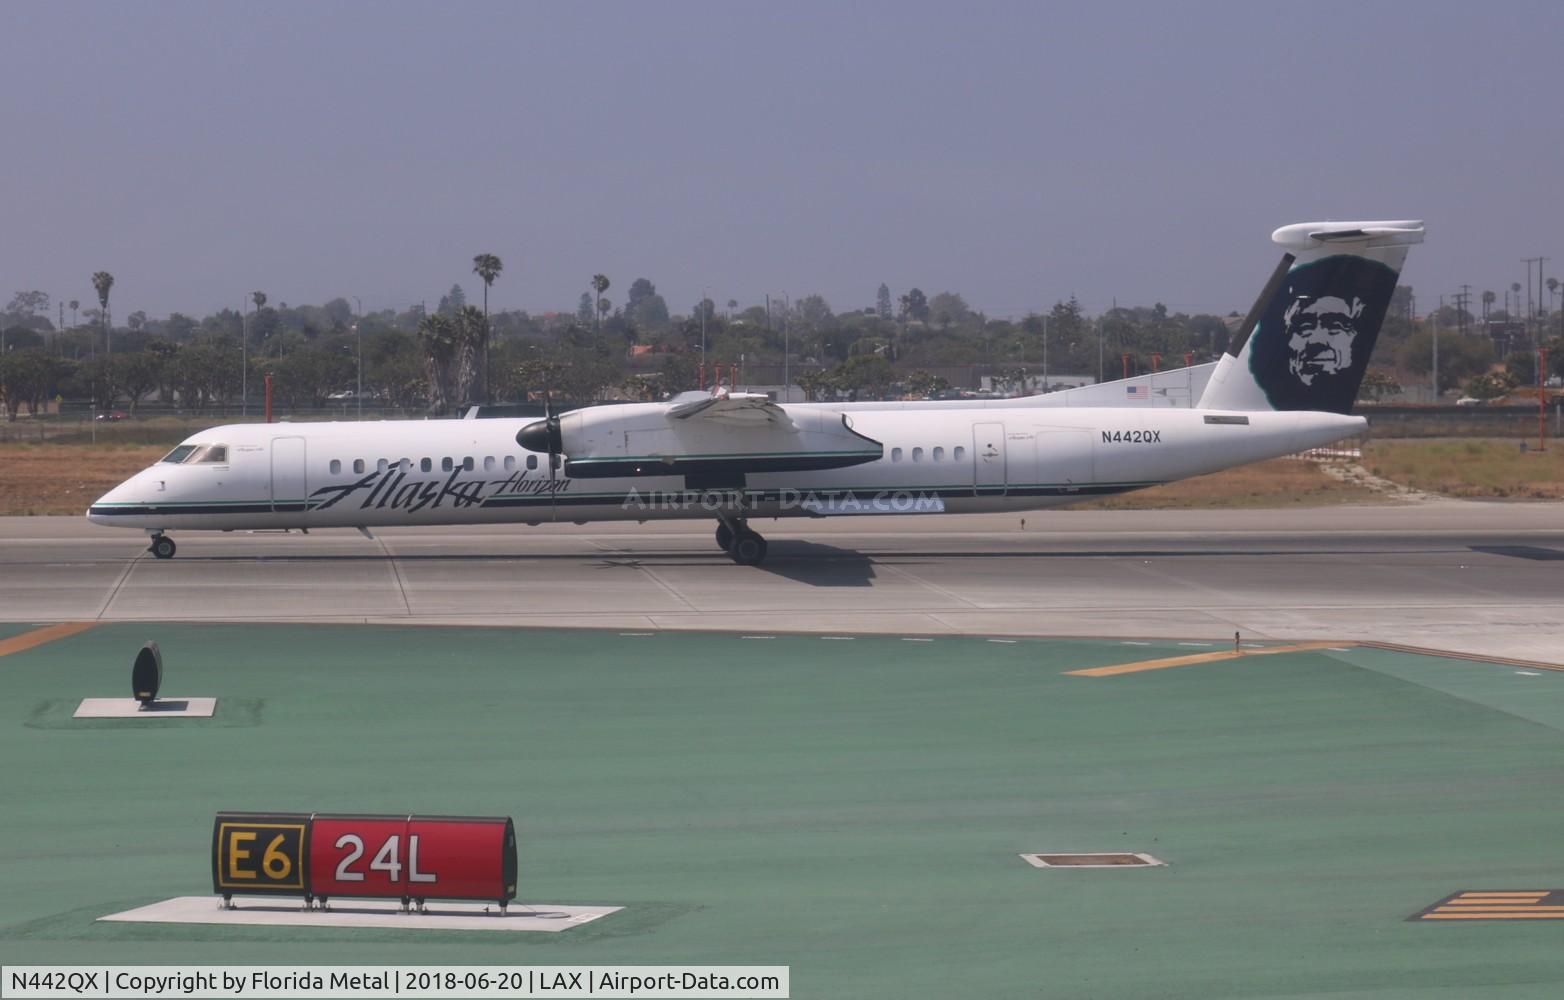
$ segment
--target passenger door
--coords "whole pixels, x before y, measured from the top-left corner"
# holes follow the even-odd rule
[[[279,437],[272,439],[270,451],[271,463],[271,506],[273,512],[304,512],[308,495],[306,468],[306,443],[303,437]]]
[[[998,422],[985,422],[973,424],[974,483],[976,495],[1005,495],[1006,473],[1005,429],[1003,424]]]

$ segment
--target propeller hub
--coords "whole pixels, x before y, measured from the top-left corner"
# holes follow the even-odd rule
[[[517,443],[527,450],[540,453],[557,454],[563,450],[558,417],[549,417],[542,420],[535,421],[523,427],[516,436]]]

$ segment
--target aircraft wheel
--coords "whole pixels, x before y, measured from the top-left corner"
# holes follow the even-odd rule
[[[724,551],[727,551],[731,549],[734,538],[733,530],[725,522],[719,522],[715,534],[715,539],[718,547]]]
[[[173,539],[165,535],[158,535],[153,540],[149,549],[157,559],[170,559],[174,557],[177,547]]]
[[[767,550],[767,544],[763,537],[756,533],[746,531],[736,537],[729,551],[730,556],[738,565],[756,565],[764,560]]]

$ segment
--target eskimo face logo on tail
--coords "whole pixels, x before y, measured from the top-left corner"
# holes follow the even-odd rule
[[[1350,412],[1396,284],[1397,273],[1381,262],[1350,254],[1342,254],[1296,266],[1267,305],[1250,344],[1250,370],[1275,409]]]
[[[1350,305],[1337,296],[1327,296],[1307,304],[1305,298],[1297,298],[1284,315],[1289,347],[1292,353],[1288,369],[1304,386],[1312,386],[1316,378],[1322,375],[1334,375],[1353,366],[1353,341],[1357,336],[1356,321],[1363,311],[1364,305],[1361,299],[1354,298]]]

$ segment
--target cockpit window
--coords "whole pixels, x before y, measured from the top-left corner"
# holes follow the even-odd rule
[[[200,445],[192,455],[186,460],[186,464],[202,463],[207,464],[223,464],[227,462],[227,447],[223,445]]]
[[[225,464],[228,460],[226,445],[203,444],[193,445],[185,444],[175,448],[162,459],[162,463],[181,464]]]
[[[192,445],[180,445],[175,448],[162,459],[162,462],[167,463],[178,464],[184,461],[190,454],[196,450],[196,446]]]

